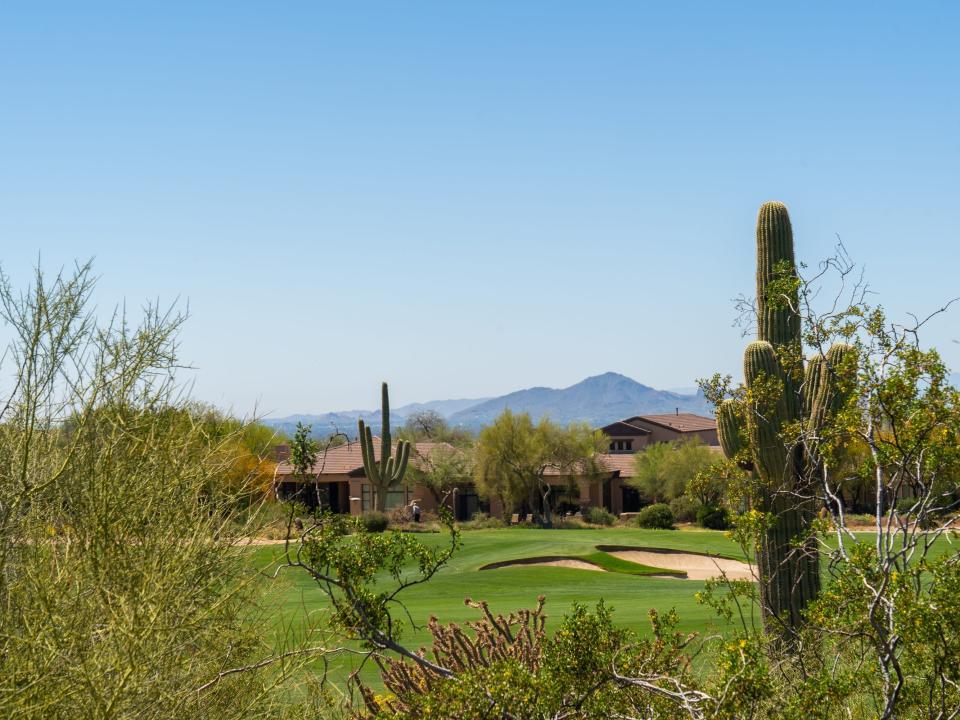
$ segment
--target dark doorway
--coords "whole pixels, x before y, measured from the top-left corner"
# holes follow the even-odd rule
[[[639,492],[634,488],[626,485],[622,487],[623,497],[623,512],[638,512],[641,507],[641,498]]]
[[[488,504],[482,502],[479,496],[474,489],[469,488],[464,491],[456,493],[455,519],[458,521],[470,521],[477,512],[489,510]]]

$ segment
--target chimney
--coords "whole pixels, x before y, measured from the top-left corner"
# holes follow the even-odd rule
[[[272,451],[276,462],[284,462],[290,459],[290,446],[287,444],[279,444],[273,446]]]

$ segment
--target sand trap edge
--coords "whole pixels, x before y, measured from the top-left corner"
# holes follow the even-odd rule
[[[574,561],[593,566],[598,571],[609,572],[600,566],[575,556],[536,556],[538,557],[523,558],[494,562],[480,567],[479,570],[490,570],[513,566],[532,565],[543,564],[560,561]]]
[[[728,560],[748,564],[748,560],[712,553],[708,553],[686,550],[659,548],[631,545],[608,545],[604,544],[595,546],[595,549],[606,553],[625,551],[635,551],[673,555],[693,555],[713,559]]]
[[[726,575],[729,579],[742,580],[755,580],[754,568],[746,562],[712,554],[657,548],[642,548],[634,546],[610,545],[597,546],[598,550],[627,561],[650,566],[665,565],[670,568],[685,571],[687,580],[706,580]]]

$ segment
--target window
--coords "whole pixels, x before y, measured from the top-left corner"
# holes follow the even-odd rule
[[[403,506],[407,504],[407,499],[408,491],[404,488],[388,490],[385,507],[388,510]]]

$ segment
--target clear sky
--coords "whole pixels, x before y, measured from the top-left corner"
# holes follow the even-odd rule
[[[275,415],[377,405],[379,380],[389,379],[394,403],[497,394],[532,385],[563,386],[610,369],[657,387],[687,386],[716,370],[738,372],[742,349],[730,299],[753,285],[753,222],[760,202],[779,198],[791,207],[800,258],[812,262],[829,253],[838,233],[892,313],[925,312],[960,292],[960,4],[943,3],[546,2],[50,2],[9,0],[0,6],[0,261],[16,282],[39,256],[48,269],[94,256],[100,307],[152,299],[188,301],[192,317],[182,337],[182,357],[196,366],[195,394],[242,414],[255,408]],[[960,309],[932,325],[926,337],[960,368]]]

